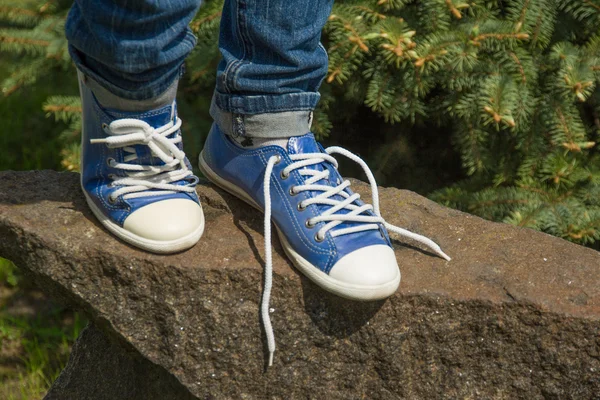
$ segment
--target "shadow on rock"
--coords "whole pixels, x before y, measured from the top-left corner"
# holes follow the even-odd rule
[[[263,214],[245,202],[235,197],[226,191],[215,185],[209,183],[222,198],[232,214],[234,224],[247,238],[248,245],[256,259],[264,266],[265,261],[257,247],[252,236],[251,231],[264,235],[264,223]],[[287,258],[279,241],[275,230],[273,230],[272,238],[272,247],[273,251],[283,258],[292,268],[292,265]]]
[[[385,304],[386,300],[382,300],[367,302],[361,302],[343,298],[325,291],[305,277],[301,277],[305,311],[319,330],[326,335],[338,338],[346,338],[359,330],[370,321],[381,308]]]
[[[305,308],[306,313],[324,334],[338,338],[345,338],[357,331],[371,319],[386,301],[362,302],[352,301],[327,292],[315,284],[299,272],[288,259],[275,233],[273,239],[273,250],[282,257],[299,277],[301,281]],[[243,232],[256,259],[264,266],[264,260],[254,241],[250,229],[263,234],[263,223],[262,214],[245,203],[219,188],[213,186],[227,204],[232,213],[235,226]],[[269,354],[264,343],[265,354]]]

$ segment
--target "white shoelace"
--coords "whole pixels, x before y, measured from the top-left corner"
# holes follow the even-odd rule
[[[185,153],[178,148],[176,144],[182,141],[180,134],[171,139],[167,137],[178,131],[181,126],[181,120],[177,117],[175,121],[155,129],[145,122],[137,119],[118,119],[108,125],[104,124],[102,129],[110,136],[102,139],[90,139],[91,144],[105,143],[109,148],[122,148],[126,154],[121,164],[110,157],[107,161],[110,167],[125,171],[126,176],[122,177],[113,175],[111,185],[121,187],[111,194],[109,199],[112,203],[122,194],[124,199],[169,194],[177,192],[193,192],[196,181],[186,186],[171,184],[194,175],[185,162]],[[151,165],[129,164],[138,158],[134,145],[145,145],[150,148],[152,155],[163,161],[164,165],[155,166]]]
[[[297,194],[304,191],[319,191],[323,193],[303,201],[298,206],[301,210],[312,204],[321,204],[332,206],[319,216],[310,218],[306,222],[307,226],[313,226],[319,222],[327,222],[315,235],[315,241],[323,241],[327,232],[333,237],[362,231],[379,229],[379,224],[383,224],[387,229],[403,237],[411,239],[426,246],[445,260],[450,261],[450,257],[444,253],[438,245],[428,238],[388,223],[381,216],[379,205],[379,197],[377,184],[371,171],[365,162],[358,156],[340,147],[334,146],[326,149],[327,154],[318,153],[293,154],[289,156],[294,162],[282,170],[281,175],[282,179],[287,178],[292,171],[312,165],[329,162],[337,169],[338,165],[337,161],[331,154],[340,154],[359,164],[367,175],[372,191],[372,205],[366,204],[359,206],[352,204],[361,197],[358,193],[350,195],[344,191],[350,186],[350,181],[337,182],[338,186],[319,185],[315,182],[328,179],[330,174],[328,168],[321,171],[306,168],[298,171],[301,176],[308,177],[302,185],[292,187],[291,194]],[[281,161],[280,156],[272,156],[268,161],[265,171],[263,188],[265,201],[264,224],[265,252],[265,279],[263,295],[261,306],[261,314],[266,335],[269,353],[269,366],[272,366],[275,348],[275,340],[269,313],[269,307],[272,284],[271,208],[270,180],[274,166]],[[357,226],[333,230],[331,229],[344,222],[358,222],[363,224]],[[376,216],[360,215],[369,210],[373,210]],[[345,214],[336,214],[341,208],[350,211]],[[338,200],[331,197],[338,195],[345,199]]]

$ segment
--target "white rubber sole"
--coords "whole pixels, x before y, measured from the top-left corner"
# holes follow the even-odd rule
[[[354,300],[365,301],[380,300],[388,297],[395,293],[399,285],[401,277],[399,270],[396,277],[391,281],[381,285],[374,286],[350,284],[333,278],[305,259],[294,250],[275,223],[274,224],[284,251],[293,264],[298,269],[307,277],[324,289],[341,297]],[[263,213],[265,211],[248,195],[242,189],[222,178],[210,168],[204,160],[202,151],[199,157],[199,169],[211,182],[224,190],[241,199]]]
[[[186,250],[194,246],[199,240],[203,233],[205,225],[204,215],[201,212],[201,222],[196,230],[184,237],[175,240],[167,241],[159,241],[147,239],[129,232],[112,221],[106,216],[102,212],[88,196],[84,189],[83,191],[88,205],[101,224],[110,232],[117,237],[131,245],[150,252],[160,254],[170,254]]]

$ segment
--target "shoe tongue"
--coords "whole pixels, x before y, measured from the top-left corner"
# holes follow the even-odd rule
[[[288,154],[294,154],[319,153],[324,153],[323,149],[316,140],[313,133],[308,133],[302,136],[291,137],[288,141]],[[321,171],[327,169],[331,172],[328,179],[322,179],[314,183],[323,185],[336,186],[337,182],[338,174],[334,167],[328,162],[324,162],[317,164],[307,166],[303,168]]]
[[[319,145],[312,133],[309,133],[302,136],[292,137],[288,140],[288,154],[294,154],[319,153],[325,153],[324,149]],[[342,179],[338,172],[330,162],[326,161],[318,164],[306,166],[305,169],[311,169],[319,171],[329,170],[329,174],[328,178],[319,180],[314,184],[324,185],[334,187],[341,183]],[[324,212],[332,206],[329,205],[318,205],[320,212]],[[341,201],[345,198],[339,195],[334,195],[330,199]],[[345,214],[350,211],[346,209],[342,209],[337,212],[337,214]],[[322,193],[321,191],[311,191],[312,195],[316,196]]]
[[[308,133],[302,136],[291,137],[288,141],[288,152],[291,154],[314,153],[320,153],[321,149],[312,133]]]
[[[141,120],[147,123],[154,128],[158,128],[164,126],[176,118],[176,106],[174,101],[172,104],[153,110],[148,111],[141,113],[140,112],[124,111],[110,109],[104,110],[112,119],[123,119],[128,118]]]
[[[137,112],[114,110],[109,109],[104,110],[112,119],[123,119],[128,118],[141,120],[147,123],[154,128],[159,128],[175,120],[177,115],[176,106],[176,101],[171,104],[154,110],[147,111],[142,113]],[[136,145],[132,146],[136,151],[137,159],[129,163],[144,165],[164,165],[164,162],[158,158],[153,156],[149,147],[145,145]],[[180,150],[184,150],[181,142],[176,145]],[[173,138],[177,132],[175,132],[167,137]]]

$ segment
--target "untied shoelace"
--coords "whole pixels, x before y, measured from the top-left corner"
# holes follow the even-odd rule
[[[122,186],[110,195],[111,202],[122,195],[124,199],[130,198],[171,194],[177,192],[193,192],[197,179],[185,163],[185,153],[177,147],[177,143],[181,142],[181,136],[176,134],[174,138],[167,137],[180,130],[181,125],[181,119],[177,118],[165,125],[158,128],[154,128],[144,121],[136,119],[118,119],[102,127],[108,137],[100,139],[90,139],[91,144],[105,143],[109,148],[122,148],[126,154],[121,164],[112,158],[107,159],[108,166],[125,171],[126,177],[111,176],[111,186]],[[144,165],[128,163],[138,158],[134,145],[145,145],[149,147],[153,156],[163,161],[164,165]],[[187,185],[176,185],[171,183],[192,177],[194,181]]]
[[[312,165],[329,162],[337,169],[338,165],[337,161],[331,154],[340,154],[359,164],[367,175],[372,191],[372,205],[368,204],[358,206],[353,203],[361,197],[356,193],[350,195],[344,190],[350,186],[350,181],[337,182],[337,186],[315,184],[319,181],[328,179],[330,172],[326,167],[322,171],[306,168],[298,171],[301,176],[308,177],[303,184],[292,187],[292,195],[305,191],[321,191],[322,193],[312,198],[304,200],[299,204],[299,208],[303,209],[312,204],[322,204],[332,206],[320,215],[307,219],[307,226],[313,226],[319,222],[327,222],[315,235],[315,241],[324,241],[326,232],[330,231],[331,237],[379,228],[378,224],[382,224],[389,230],[403,237],[408,238],[425,245],[438,255],[448,261],[450,257],[444,253],[438,245],[428,238],[388,223],[381,216],[379,205],[379,197],[377,184],[371,171],[365,162],[358,156],[340,147],[335,146],[325,149],[326,153],[315,153],[291,154],[290,157],[294,162],[282,170],[281,175],[282,179],[287,178],[292,171]],[[261,315],[267,339],[269,354],[268,366],[272,366],[275,348],[275,340],[269,313],[270,296],[272,287],[272,255],[271,232],[271,203],[270,184],[273,167],[281,161],[280,155],[270,156],[265,170],[263,187],[265,200],[264,225],[265,251],[265,280],[261,308]],[[331,229],[344,222],[356,222],[364,224],[332,231]],[[373,210],[376,216],[360,215],[369,210]],[[341,209],[350,210],[345,214],[334,214]],[[342,196],[343,200],[334,199],[333,196]]]

